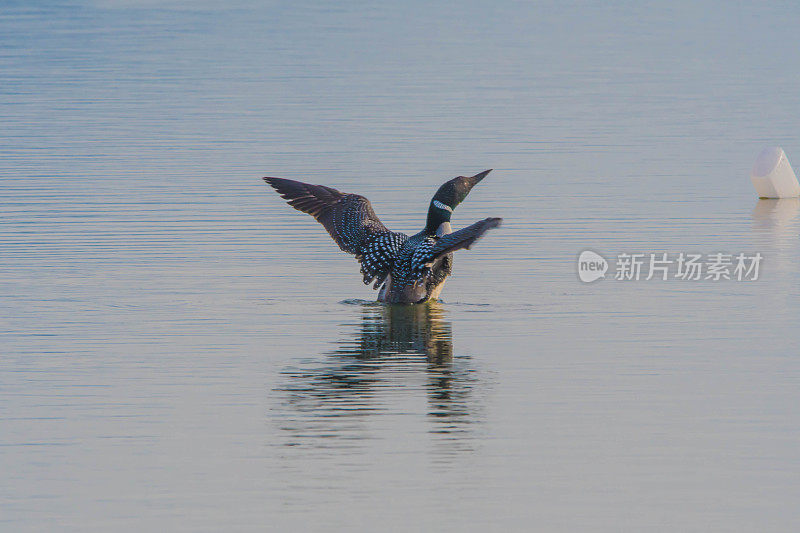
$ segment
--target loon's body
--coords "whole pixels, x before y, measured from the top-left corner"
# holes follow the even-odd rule
[[[410,237],[404,234],[388,230],[376,216],[368,200],[360,195],[343,193],[328,187],[279,178],[264,178],[292,207],[315,217],[326,229],[342,250],[355,255],[360,262],[364,283],[368,284],[374,281],[373,289],[381,288],[377,300],[390,303],[420,303],[439,297],[445,281],[452,271],[453,251],[467,249],[487,231],[500,225],[501,218],[488,218],[452,233],[450,222],[452,211],[467,195],[474,185],[481,181],[491,170],[487,170],[472,177],[457,177],[441,186],[431,201],[425,229]]]

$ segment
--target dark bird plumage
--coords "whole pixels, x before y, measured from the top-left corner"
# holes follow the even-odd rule
[[[343,251],[353,254],[360,261],[364,284],[374,282],[373,288],[381,287],[378,300],[394,303],[418,303],[438,297],[445,279],[452,272],[452,253],[460,249],[467,249],[487,231],[500,225],[501,218],[487,218],[455,232],[450,232],[450,217],[454,208],[465,199],[470,190],[491,171],[487,170],[472,177],[458,177],[443,184],[431,200],[425,229],[412,237],[388,230],[380,221],[366,198],[356,194],[343,193],[333,188],[274,177],[262,178],[270,185],[295,209],[311,215],[320,222]]]

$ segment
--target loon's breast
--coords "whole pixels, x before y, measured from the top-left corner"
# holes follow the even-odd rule
[[[449,254],[436,260],[434,264],[420,264],[418,251],[433,246],[441,236],[451,233],[451,227],[449,222],[444,222],[437,229],[435,236],[422,234],[416,235],[406,242],[397,257],[391,278],[379,295],[379,300],[391,303],[420,303],[432,299],[437,299],[441,293],[446,279],[451,273],[453,256]]]
[[[429,299],[439,300],[438,299],[443,289],[446,279],[445,277],[438,285],[437,285],[433,287],[428,296],[428,300]]]

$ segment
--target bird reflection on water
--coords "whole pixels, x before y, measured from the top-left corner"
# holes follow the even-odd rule
[[[351,331],[332,352],[318,357],[311,363],[285,371],[281,392],[280,424],[288,438],[288,445],[333,448],[357,447],[366,439],[382,436],[380,431],[425,431],[449,442],[448,451],[453,452],[468,446],[465,440],[475,422],[471,398],[475,380],[469,357],[453,355],[452,324],[446,320],[444,306],[435,302],[411,306],[395,306],[363,302],[343,302],[358,305],[359,316]],[[420,409],[418,397],[426,397],[426,406]]]

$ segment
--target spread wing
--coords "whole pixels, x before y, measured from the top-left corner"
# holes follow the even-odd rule
[[[383,225],[375,214],[368,199],[360,195],[343,193],[333,188],[280,178],[265,177],[264,180],[271,186],[295,209],[311,215],[324,226],[330,235],[343,251],[354,254],[360,262],[365,285],[376,279],[375,289],[384,281],[390,272],[393,260],[402,245],[407,239],[406,235],[390,231]]]
[[[487,218],[452,233],[444,235],[434,241],[428,246],[421,246],[416,250],[412,260],[412,264],[429,268],[438,259],[459,249],[468,249],[490,229],[500,226],[503,218]]]

